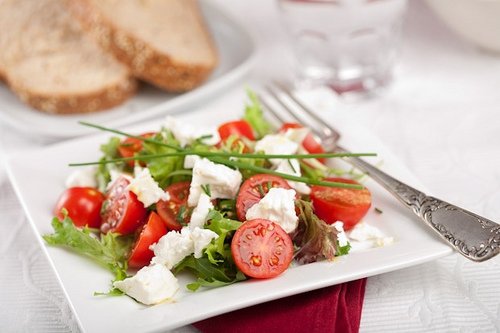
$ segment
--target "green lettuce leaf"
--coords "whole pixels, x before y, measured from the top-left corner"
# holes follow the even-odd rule
[[[250,102],[245,105],[245,110],[243,118],[245,120],[249,123],[256,133],[256,139],[259,139],[268,134],[272,133],[273,130],[271,124],[264,118],[261,104],[256,93],[249,89],[247,89],[247,94]]]
[[[183,167],[185,157],[179,156],[177,157],[162,157],[148,160],[147,165],[153,178],[158,182],[160,187],[164,188],[173,182],[177,182],[182,180],[189,179],[189,177],[178,173],[181,170],[185,170]],[[139,155],[146,155],[159,154],[172,153],[177,150],[150,142],[144,142],[143,147],[139,153]],[[179,144],[170,131],[166,129],[162,129],[162,131],[150,139],[176,146],[180,145]],[[176,174],[178,175],[172,177],[172,173]]]
[[[220,236],[229,232],[237,230],[242,224],[242,222],[224,217],[219,211],[215,210],[211,210],[207,217],[208,222],[206,228],[211,230],[215,232]]]
[[[85,256],[91,259],[106,268],[114,274],[114,281],[122,280],[127,277],[127,257],[133,245],[133,238],[123,236],[113,233],[104,234],[99,237],[95,234],[87,227],[80,229],[74,226],[72,220],[68,217],[66,211],[62,222],[56,216],[52,221],[52,225],[54,233],[42,236],[48,244],[55,246],[62,246],[70,248],[75,252]]]
[[[314,214],[312,205],[310,202],[302,200],[296,200],[296,206],[299,211],[299,223],[298,227],[294,233],[293,238],[294,243],[299,249],[295,254],[295,258],[298,262],[303,264],[318,261],[324,259],[331,260],[336,256],[344,255],[348,253],[350,249],[350,243],[343,247],[339,247],[336,228],[326,223]]]
[[[193,292],[202,286],[207,287],[218,287],[222,286],[246,279],[243,273],[239,271],[235,264],[231,254],[230,243],[230,238],[235,230],[243,223],[224,217],[219,211],[211,210],[208,216],[208,221],[205,227],[217,233],[219,237],[211,242],[205,250],[201,258],[196,258],[192,255],[185,258],[178,264],[174,268],[174,275],[184,270],[189,270],[196,276],[197,280],[186,287]]]
[[[344,246],[340,246],[338,242],[337,243],[337,251],[336,256],[340,256],[348,254],[351,248],[351,247],[350,243]]]
[[[125,166],[125,163],[104,163],[99,165],[96,174],[96,178],[98,185],[99,190],[104,193],[111,178],[110,173],[111,170],[123,170]],[[105,161],[115,159],[120,157],[118,150],[121,140],[117,137],[111,137],[106,144],[101,144],[100,149],[103,155],[99,161]]]

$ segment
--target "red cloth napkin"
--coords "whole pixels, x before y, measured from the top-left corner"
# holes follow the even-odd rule
[[[193,324],[198,329],[205,333],[222,333],[226,332],[249,333],[279,332],[296,333],[332,332],[345,333],[354,333],[359,331],[359,327],[366,283],[366,279],[353,281],[300,294],[253,306],[210,318]]]

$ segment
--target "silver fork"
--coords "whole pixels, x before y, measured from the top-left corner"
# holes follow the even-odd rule
[[[380,184],[437,233],[450,245],[461,254],[470,260],[479,262],[488,260],[500,253],[500,225],[488,219],[442,200],[428,195],[398,180],[361,159],[357,157],[347,157],[346,161],[368,175]],[[298,122],[305,125],[311,125],[311,119],[315,124],[310,127],[320,141],[327,152],[349,152],[337,144],[341,134],[326,123],[308,107],[295,97],[291,91],[280,83],[275,82],[272,87],[267,85],[266,89],[269,94],[281,107],[290,116]],[[276,117],[281,123],[287,122],[274,107],[264,99],[260,98],[264,108]],[[289,106],[282,96],[286,96],[288,101],[294,104],[297,110]],[[304,119],[306,114],[309,120]]]

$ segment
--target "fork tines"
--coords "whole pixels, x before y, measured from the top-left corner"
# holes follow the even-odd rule
[[[336,141],[340,136],[338,132],[332,128],[312,110],[295,96],[291,90],[282,83],[274,81],[272,85],[266,85],[265,88],[268,99],[260,97],[262,104],[276,119],[282,123],[293,121],[308,127],[318,136],[321,138],[332,138]]]

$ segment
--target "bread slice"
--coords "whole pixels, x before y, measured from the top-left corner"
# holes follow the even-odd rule
[[[79,20],[87,31],[98,40],[101,45],[115,55],[117,59],[128,65],[136,76],[165,90],[172,92],[181,92],[189,90],[201,84],[209,75],[217,64],[217,52],[202,16],[196,0],[70,0],[69,4],[71,11]]]
[[[78,23],[70,14],[65,4],[65,0],[0,0],[0,74],[20,99],[37,109],[51,113],[77,113],[92,112],[112,107],[120,104],[133,95],[136,89],[136,82],[128,68],[103,51],[93,40],[84,33]]]

